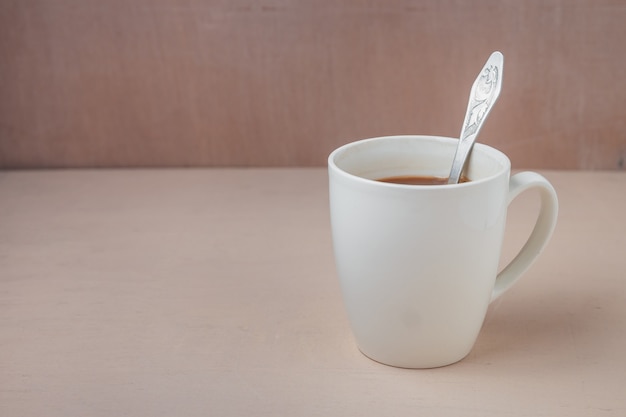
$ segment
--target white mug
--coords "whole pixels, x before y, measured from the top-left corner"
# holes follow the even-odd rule
[[[349,321],[359,349],[369,358],[388,365],[409,368],[429,368],[447,365],[461,360],[471,351],[484,320],[488,305],[508,289],[534,262],[552,235],[557,220],[558,202],[555,190],[545,178],[534,172],[523,172],[510,177],[510,161],[502,152],[482,144],[475,144],[465,172],[470,182],[448,185],[405,185],[375,181],[381,178],[406,175],[448,177],[458,139],[429,136],[390,136],[362,140],[344,145],[331,153],[328,160],[331,221],[335,260]],[[517,256],[498,274],[508,204],[518,195],[527,189],[537,189],[542,200],[536,224],[528,240]]]

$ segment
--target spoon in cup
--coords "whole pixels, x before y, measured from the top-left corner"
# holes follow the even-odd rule
[[[458,183],[466,164],[472,148],[478,134],[483,124],[500,93],[502,80],[503,66],[503,56],[500,52],[496,51],[491,54],[475,81],[471,89],[469,101],[459,140],[448,180],[448,184],[454,184]]]

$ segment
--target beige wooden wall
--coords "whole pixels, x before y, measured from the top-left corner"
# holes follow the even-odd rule
[[[144,166],[323,166],[330,150],[348,141],[379,135],[417,133],[456,136],[459,132],[471,84],[490,53],[500,49],[505,55],[503,92],[479,139],[508,153],[517,168],[625,169],[626,145],[626,3],[622,0],[388,0],[314,0],[0,0],[0,168]]]

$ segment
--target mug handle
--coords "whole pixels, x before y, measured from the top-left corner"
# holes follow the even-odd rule
[[[522,172],[510,177],[507,207],[519,195],[526,190],[535,189],[539,190],[541,203],[539,214],[533,230],[525,244],[513,260],[497,275],[491,298],[492,302],[510,288],[519,278],[532,265],[546,245],[550,238],[556,225],[558,210],[558,201],[556,192],[551,184],[542,176],[534,172]]]

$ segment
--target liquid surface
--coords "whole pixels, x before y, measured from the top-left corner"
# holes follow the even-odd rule
[[[388,177],[377,179],[377,181],[390,183],[410,185],[444,185],[448,183],[448,177],[424,176],[404,175],[402,176],[396,176]],[[470,181],[466,176],[462,176],[459,182],[461,183]]]

